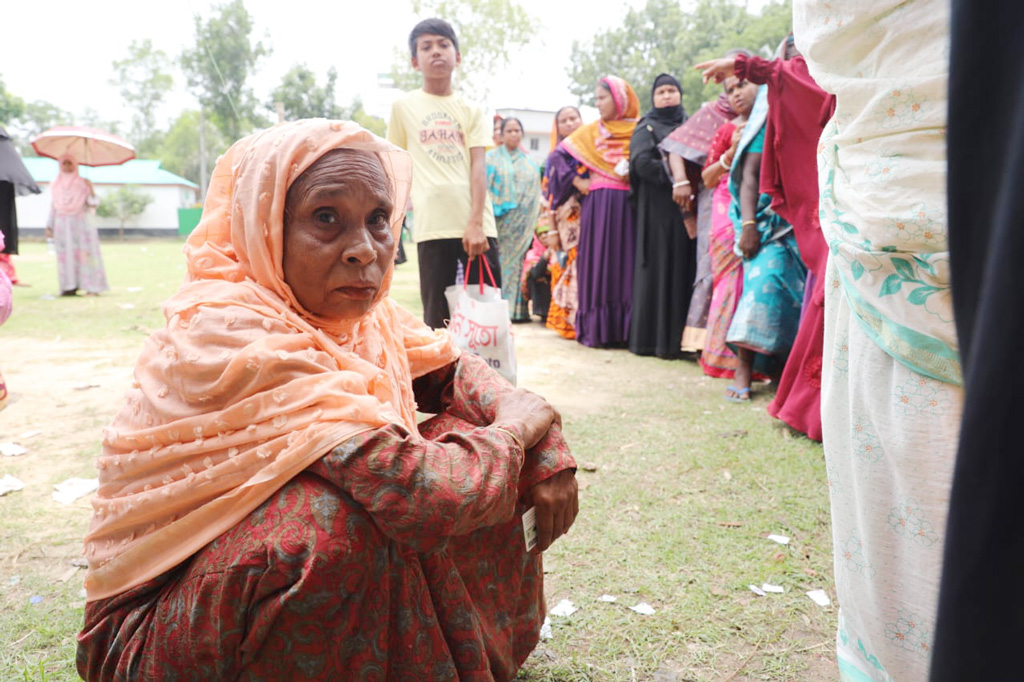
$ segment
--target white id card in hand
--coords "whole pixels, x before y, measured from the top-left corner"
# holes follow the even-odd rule
[[[531,507],[522,515],[522,523],[525,542],[527,551],[531,551],[537,544],[536,512],[535,507]]]

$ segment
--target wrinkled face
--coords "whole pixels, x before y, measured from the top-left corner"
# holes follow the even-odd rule
[[[502,141],[509,150],[514,150],[519,148],[523,135],[523,131],[517,120],[506,120],[502,134]]]
[[[577,110],[573,108],[567,108],[560,113],[556,123],[559,136],[563,138],[567,137],[582,125],[582,121]]]
[[[460,56],[451,40],[445,37],[433,34],[424,34],[417,37],[416,42],[416,55],[412,59],[412,64],[415,69],[422,72],[425,78],[441,79],[449,77],[461,60]]]
[[[753,106],[757,93],[757,86],[749,81],[739,79],[734,76],[730,76],[723,81],[723,87],[728,98],[731,106],[738,115],[744,116],[748,116]]]
[[[595,91],[595,106],[598,110],[601,118],[607,121],[617,119],[617,114],[614,100],[610,92],[602,85],[598,85]]]
[[[502,121],[497,119],[494,123],[494,126],[492,134],[492,139],[495,146],[499,146],[503,143],[503,138],[501,130]]]
[[[373,153],[344,149],[330,151],[303,173],[290,187],[286,198],[283,263],[284,278],[301,305],[310,313],[333,320],[358,318],[368,312],[376,299],[392,261],[395,243],[390,224],[393,205],[389,183],[379,159]]]
[[[655,89],[653,93],[653,103],[656,108],[661,108],[678,106],[681,101],[681,94],[678,88],[671,84],[664,84]]]
[[[69,173],[74,170],[74,163],[69,159],[65,159],[61,162],[60,167],[62,172]]]

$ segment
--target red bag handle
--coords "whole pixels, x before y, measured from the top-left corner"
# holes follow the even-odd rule
[[[475,260],[479,260],[482,264],[490,281],[490,286],[497,288],[494,276],[487,259],[483,255],[479,255]],[[467,264],[464,280],[464,291],[467,287],[472,264],[474,260],[469,260]],[[485,280],[481,277],[479,285],[480,293],[482,296],[484,289]]]

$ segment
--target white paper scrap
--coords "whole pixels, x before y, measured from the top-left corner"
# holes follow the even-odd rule
[[[7,456],[20,456],[25,454],[29,451],[25,447],[13,442],[4,442],[0,444],[0,455]]]
[[[18,491],[24,488],[25,484],[15,477],[9,474],[5,474],[0,480],[0,496],[4,495],[10,492]]]
[[[630,608],[632,610],[643,615],[653,615],[656,613],[655,609],[645,602],[641,602]]]
[[[760,587],[764,592],[779,593],[785,593],[784,587],[765,583]]]
[[[87,479],[77,478],[71,478],[54,485],[55,490],[52,494],[52,498],[56,501],[66,505],[70,505],[76,500],[82,497],[90,494],[98,489],[98,478]]]
[[[553,608],[548,612],[551,615],[566,617],[570,616],[579,609],[568,599],[563,599]]]
[[[598,598],[598,601],[604,602],[611,603],[617,602],[617,597],[612,595],[604,594]]]
[[[751,584],[747,587],[757,595],[762,597],[766,595],[765,591],[755,585]]]
[[[541,640],[549,640],[553,638],[553,634],[551,625],[550,618],[546,616],[541,628],[539,635]]]
[[[788,545],[790,541],[790,538],[782,535],[771,534],[766,537],[770,540],[783,545]]]
[[[39,430],[30,430],[23,433],[18,436],[18,440],[26,440],[34,437],[43,433]]]
[[[830,599],[824,590],[813,590],[806,593],[808,597],[820,606],[825,607],[829,606],[831,603]]]

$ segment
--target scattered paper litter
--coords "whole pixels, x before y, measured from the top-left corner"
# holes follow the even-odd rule
[[[763,583],[761,588],[764,592],[781,593],[785,593],[784,587],[780,586]]]
[[[830,599],[824,590],[815,590],[806,592],[807,596],[820,606],[825,607],[829,606],[831,603]]]
[[[17,437],[20,440],[27,440],[43,433],[39,430],[32,430],[24,432]]]
[[[547,615],[541,627],[539,635],[541,640],[549,640],[553,638],[553,634],[550,619]]]
[[[44,599],[44,597],[39,595],[35,595],[31,597],[30,596],[29,602],[34,605],[41,603]]]
[[[20,456],[25,454],[29,451],[24,447],[17,443],[11,442],[0,443],[0,455],[7,456]]]
[[[98,478],[87,479],[79,478],[70,478],[60,483],[54,484],[55,491],[52,494],[52,498],[56,501],[66,505],[70,505],[76,500],[93,492],[98,489]]]
[[[99,384],[87,383],[83,384],[77,385],[73,387],[73,390],[78,391],[86,390],[99,387]]]
[[[783,545],[788,545],[790,541],[789,537],[783,535],[769,534],[766,538],[770,540]]]
[[[598,598],[598,601],[603,602],[612,603],[617,602],[617,597],[612,595],[604,594]]]
[[[641,602],[630,608],[632,610],[640,614],[645,615],[653,615],[656,613],[655,609],[645,602]]]
[[[10,492],[18,491],[24,488],[25,484],[15,477],[9,474],[5,474],[0,480],[0,496],[4,495]]]
[[[553,608],[548,612],[551,615],[566,617],[570,616],[579,609],[568,599],[563,599]]]
[[[118,303],[117,306],[119,309],[130,310],[135,308],[135,305],[131,303]]]
[[[747,587],[758,596],[766,596],[766,592],[757,586],[752,584]]]

